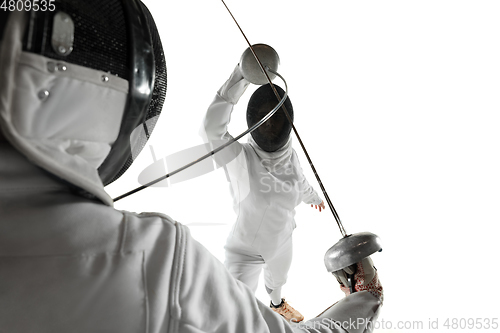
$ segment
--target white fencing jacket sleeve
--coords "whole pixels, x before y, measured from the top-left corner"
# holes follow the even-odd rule
[[[303,174],[303,171],[301,167],[300,169],[300,176],[301,176],[299,181],[301,184],[300,188],[302,189],[302,201],[307,204],[312,204],[316,205],[321,204],[322,200],[314,189],[309,183]],[[298,162],[298,158],[295,151],[293,151],[294,156]]]
[[[230,183],[230,191],[233,198],[233,208],[237,213],[239,204],[250,193],[250,182],[247,162],[243,145],[236,141],[218,153],[214,155],[214,159],[218,166],[224,168],[227,178]],[[234,139],[228,132],[227,128],[230,121],[231,115],[234,105],[228,102],[218,93],[210,105],[202,122],[199,132],[205,143],[211,143],[212,150]]]

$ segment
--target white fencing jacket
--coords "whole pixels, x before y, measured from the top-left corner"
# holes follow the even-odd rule
[[[233,207],[237,215],[237,219],[233,227],[232,235],[241,241],[264,253],[272,253],[290,237],[296,225],[294,219],[295,207],[302,202],[309,204],[320,204],[322,200],[303,175],[297,155],[292,146],[291,138],[282,148],[274,152],[267,152],[261,149],[249,135],[249,143],[243,144],[234,142],[225,154],[223,162],[228,174],[233,202]],[[227,130],[234,104],[228,102],[217,93],[214,100],[207,110],[200,132],[205,141],[217,146],[233,139]],[[228,154],[233,154],[232,158],[228,158]]]

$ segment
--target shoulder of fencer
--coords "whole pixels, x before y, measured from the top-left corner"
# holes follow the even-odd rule
[[[295,168],[297,173],[301,175],[303,174],[303,173],[299,158],[295,150],[292,147],[292,151],[290,161]]]
[[[176,240],[180,234],[185,233],[187,228],[177,222],[167,215],[160,213],[146,212],[148,213],[136,213],[125,211],[120,211],[123,215],[123,228],[124,232],[122,236],[122,250],[136,251],[138,249],[143,249],[149,251],[153,249],[164,251],[166,247],[170,247],[175,244]]]
[[[124,218],[127,222],[132,228],[140,228],[140,226],[155,226],[165,228],[173,228],[180,224],[173,219],[169,216],[165,214],[156,212],[143,212],[141,213],[131,212],[124,210],[120,211],[124,216]]]

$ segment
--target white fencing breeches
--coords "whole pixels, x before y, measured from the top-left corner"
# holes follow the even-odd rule
[[[255,292],[257,288],[259,276],[263,268],[264,270],[264,278],[267,291],[273,290],[279,288],[285,284],[288,272],[291,265],[293,252],[292,237],[291,237],[273,253],[260,253],[255,249],[248,245],[241,242],[238,238],[230,236],[227,240],[225,247],[225,266],[233,277],[243,282]]]

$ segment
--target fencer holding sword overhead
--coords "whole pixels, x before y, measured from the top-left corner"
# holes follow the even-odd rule
[[[230,184],[230,191],[233,198],[233,205],[237,218],[227,239],[225,247],[225,264],[231,274],[255,291],[261,270],[264,270],[265,287],[271,299],[270,308],[290,321],[299,322],[305,318],[281,297],[281,288],[285,284],[292,259],[292,233],[295,227],[295,207],[301,202],[325,209],[324,203],[303,175],[296,153],[293,149],[290,134],[292,125],[287,117],[293,119],[293,108],[289,95],[284,104],[287,111],[287,115],[281,109],[248,136],[248,143],[242,144],[235,142],[226,151],[223,158],[218,159],[216,154],[214,159],[225,168]],[[252,80],[256,84],[264,83],[266,79],[257,78],[246,63],[253,60],[248,48],[229,78],[218,91],[203,120],[199,135],[215,147],[224,143],[233,141],[233,137],[228,133],[228,126],[235,106]],[[246,118],[248,127],[253,125],[267,114],[278,101],[270,84],[264,84],[253,93],[248,103]],[[252,50],[267,64],[276,67],[279,60],[274,49],[264,44],[252,45]],[[282,98],[285,92],[275,84],[274,88]],[[228,150],[234,155],[228,159]]]
[[[301,321],[305,318],[281,297],[281,290],[286,281],[288,272],[292,261],[292,233],[295,228],[295,207],[301,202],[319,207],[320,211],[325,208],[322,200],[303,175],[296,152],[292,149],[291,125],[281,109],[248,136],[248,143],[233,142],[231,150],[236,156],[223,166],[230,181],[230,191],[233,198],[233,207],[237,217],[225,246],[226,266],[233,276],[247,285],[255,292],[261,270],[264,270],[265,287],[271,299],[270,307],[289,320]],[[228,80],[217,93],[203,120],[200,132],[205,141],[214,144],[232,140],[232,136],[228,133],[228,127],[234,106],[246,89],[250,82],[244,78],[238,64]],[[261,120],[277,102],[271,87],[269,84],[262,86],[253,93],[248,104],[246,119],[249,127]],[[284,105],[293,119],[293,110],[291,100],[288,96]],[[282,98],[284,91],[275,85]],[[256,45],[257,50],[264,48],[264,45]]]
[[[306,325],[313,325],[323,332],[341,332],[331,324],[362,318],[374,319],[382,302],[369,290],[359,291],[345,298],[320,316],[297,326],[292,325],[257,300],[249,288],[232,277],[222,264],[190,236],[187,228],[166,215],[155,213],[139,214],[116,210],[103,186],[119,178],[148,139],[132,134],[148,120],[159,116],[166,89],[166,68],[159,35],[151,15],[139,0],[109,1],[58,1],[54,12],[0,12],[0,250],[0,323],[3,330],[10,332],[95,332],[307,332]],[[360,286],[370,286],[369,266],[362,262],[358,270]],[[60,40],[61,35],[73,37]]]

